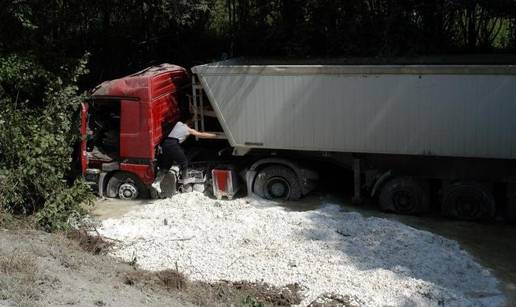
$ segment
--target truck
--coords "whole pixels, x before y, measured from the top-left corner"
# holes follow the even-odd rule
[[[192,67],[190,74],[185,68],[168,64],[154,66],[132,75],[103,83],[93,90],[82,108],[82,126],[81,163],[84,176],[92,183],[102,196],[127,198],[159,196],[149,192],[149,187],[156,179],[159,144],[183,113],[193,113],[196,130],[218,132],[219,142],[206,145],[198,168],[193,168],[197,187],[221,182],[213,171],[228,170],[231,183],[240,181],[248,194],[272,200],[296,200],[308,194],[316,187],[319,175],[313,166],[322,161],[336,165],[332,175],[336,181],[342,180],[344,171],[348,170],[353,179],[353,200],[375,199],[382,210],[403,214],[424,214],[437,203],[442,214],[449,217],[468,220],[492,219],[498,214],[514,220],[516,209],[516,122],[512,119],[516,111],[516,67],[512,65],[450,65],[400,64],[396,65],[316,64],[287,64],[259,61],[230,60]],[[175,174],[163,184],[172,194],[178,191],[191,191],[193,187],[181,187]]]

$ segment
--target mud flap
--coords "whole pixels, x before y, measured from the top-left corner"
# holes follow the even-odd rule
[[[254,181],[256,177],[257,173],[257,171],[253,170],[248,170],[245,174],[246,188],[247,186],[247,193],[248,197],[255,198],[261,198],[256,194],[254,193],[253,189]]]

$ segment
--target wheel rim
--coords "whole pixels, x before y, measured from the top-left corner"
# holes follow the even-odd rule
[[[136,187],[131,183],[124,183],[120,185],[119,190],[119,198],[125,200],[132,200],[137,199],[138,195],[138,191]]]
[[[270,179],[269,179],[266,184],[266,188],[268,193],[268,195],[270,195],[272,199],[287,199],[290,195],[290,186],[288,182],[288,181],[281,177],[274,177]]]
[[[472,195],[468,195],[462,194],[456,198],[454,206],[458,217],[469,219],[474,219],[479,217],[483,215],[483,209],[485,206],[483,198],[479,195],[474,194]]]
[[[415,210],[416,206],[416,197],[409,191],[405,190],[401,190],[394,193],[392,197],[392,201],[395,208],[397,212],[405,213],[403,212],[412,212]]]

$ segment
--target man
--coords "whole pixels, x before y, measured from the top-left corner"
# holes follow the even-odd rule
[[[218,136],[212,133],[200,132],[191,128],[186,124],[180,121],[178,121],[163,142],[161,146],[163,151],[162,156],[159,162],[159,173],[158,178],[152,186],[161,194],[160,182],[162,178],[171,168],[174,162],[179,165],[180,170],[181,182],[184,184],[189,182],[188,173],[188,160],[180,144],[184,142],[188,136],[193,135],[200,138],[215,138]]]

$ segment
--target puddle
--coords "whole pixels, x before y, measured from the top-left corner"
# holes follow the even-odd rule
[[[143,206],[150,204],[153,200],[137,200],[133,201],[114,199],[98,199],[95,203],[92,213],[93,216],[102,220],[112,218],[116,218],[120,217],[129,212],[140,209]]]

